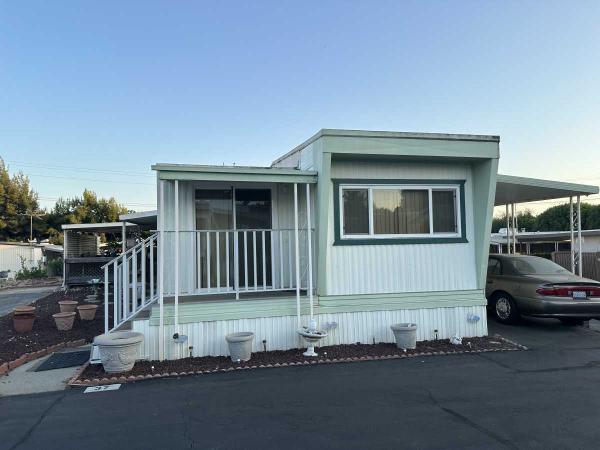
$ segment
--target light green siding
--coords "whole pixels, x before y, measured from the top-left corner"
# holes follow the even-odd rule
[[[315,298],[315,314],[358,312],[363,311],[380,311],[410,309],[480,306],[485,305],[486,301],[482,290],[465,290],[461,291],[419,292],[386,294],[325,296]],[[194,302],[184,302],[179,304],[179,323],[191,323],[209,321],[245,319],[269,317],[296,316],[296,297],[273,297],[271,298],[258,298],[239,300],[201,300]],[[165,324],[173,324],[174,310],[173,304],[165,304],[164,309]],[[150,325],[159,325],[159,305],[154,305],[151,311]],[[308,297],[301,297],[301,314],[305,315],[309,313]]]
[[[485,285],[485,281],[487,266],[487,260],[489,252],[489,246],[492,221],[498,163],[498,159],[489,159],[479,162],[473,163],[473,211],[475,235],[475,248],[477,279],[477,287],[482,290]]]

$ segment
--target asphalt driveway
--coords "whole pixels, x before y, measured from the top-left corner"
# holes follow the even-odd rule
[[[600,334],[578,327],[570,328],[553,321],[530,321],[523,327],[506,327],[491,322],[490,329],[531,347],[529,351],[446,356],[308,367],[259,370],[127,384],[117,391],[85,394],[79,389],[62,392],[0,399],[0,449],[65,448],[84,444],[87,449],[210,448],[313,449],[328,448],[351,449],[396,448],[440,449],[459,448],[481,449],[522,448],[546,449],[561,448],[597,448],[600,441],[598,414],[600,407]]]
[[[0,316],[3,316],[12,312],[13,309],[17,306],[26,305],[55,291],[58,288],[55,286],[45,287],[20,288],[0,290]]]

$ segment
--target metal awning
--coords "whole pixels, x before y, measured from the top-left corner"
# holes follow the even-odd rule
[[[151,169],[157,171],[159,179],[166,180],[222,181],[229,182],[253,182],[294,183],[317,183],[317,171],[308,171],[291,168],[269,167],[229,166],[215,166],[180,164],[154,164]]]
[[[582,247],[581,205],[581,196],[585,196],[599,193],[598,186],[571,183],[539,179],[502,175],[498,174],[497,179],[495,201],[495,206],[506,205],[506,211],[507,247],[508,253],[517,253],[516,244],[518,237],[518,221],[515,211],[515,204],[555,199],[569,198],[569,216],[570,228],[568,234],[571,245],[571,271],[582,277],[583,272]],[[576,239],[577,235],[577,245],[575,245]]]
[[[94,233],[121,233],[124,225],[127,227],[133,227],[137,225],[133,223],[123,222],[110,222],[108,223],[97,223],[75,224],[68,224],[62,225],[62,230],[73,231],[78,231]]]
[[[504,175],[498,174],[497,179],[495,202],[495,206],[517,203],[522,203],[545,200],[589,195],[599,193],[598,186],[571,183],[531,178]]]
[[[156,228],[157,220],[157,210],[147,211],[137,212],[120,215],[119,218],[121,221],[125,221],[133,224],[140,225],[148,226]]]

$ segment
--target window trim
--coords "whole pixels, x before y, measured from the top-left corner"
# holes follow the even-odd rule
[[[431,244],[438,243],[462,243],[469,242],[466,238],[465,199],[464,188],[465,180],[395,180],[343,179],[332,179],[334,186],[334,245],[355,245],[404,244],[427,243]],[[429,233],[417,234],[375,234],[373,220],[373,197],[372,193],[373,189],[384,189],[429,190]],[[368,189],[369,219],[369,234],[343,235],[343,189]],[[433,233],[433,227],[432,190],[454,189],[457,193],[455,200],[457,213],[456,217],[458,232],[454,233]]]

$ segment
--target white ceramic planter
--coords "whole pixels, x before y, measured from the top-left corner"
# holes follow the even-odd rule
[[[105,372],[112,373],[126,372],[131,370],[135,363],[139,348],[144,338],[142,333],[126,331],[98,335],[94,340],[94,344],[98,346],[101,361],[103,365]]]
[[[225,336],[228,343],[231,358],[233,362],[246,361],[250,360],[254,335],[252,332],[240,332],[236,333],[232,333]]]
[[[390,327],[395,337],[396,343],[398,348],[407,349],[412,349],[416,348],[416,336],[417,324],[411,323],[398,323],[400,324],[395,324]]]

